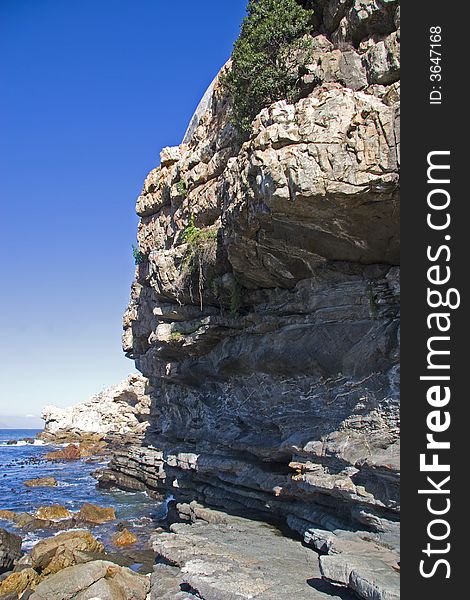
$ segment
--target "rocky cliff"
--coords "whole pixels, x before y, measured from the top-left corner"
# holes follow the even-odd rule
[[[42,412],[42,417],[45,422],[44,431],[39,434],[40,438],[48,441],[52,440],[56,442],[79,440],[89,437],[99,438],[113,434],[142,436],[149,424],[147,419],[149,412],[150,402],[148,381],[140,375],[131,375],[117,385],[106,389],[98,394],[93,396],[83,403],[63,409],[55,406],[46,406]]]
[[[317,551],[327,554],[322,567],[323,578],[348,585],[367,598],[397,598],[397,558],[384,560],[381,552],[398,552],[399,463],[399,6],[395,0],[327,0],[303,3],[315,9],[317,27],[311,63],[302,75],[302,98],[293,104],[281,100],[263,110],[253,122],[251,137],[240,146],[229,120],[230,102],[219,80],[213,84],[206,111],[198,114],[184,145],[162,150],[160,164],[149,174],[137,202],[139,257],[130,303],[124,318],[124,350],[152,385],[149,426],[144,444],[116,454],[108,470],[99,475],[101,483],[148,490],[157,496],[174,495],[180,504],[195,502],[232,513],[287,525]]]

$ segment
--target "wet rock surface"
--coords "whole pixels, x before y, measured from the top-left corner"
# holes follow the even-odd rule
[[[100,524],[109,521],[115,520],[116,516],[115,512],[113,508],[103,507],[98,506],[90,503],[85,503],[81,508],[78,514],[78,518],[84,521],[91,523]]]
[[[114,545],[118,547],[125,547],[134,545],[138,541],[138,537],[134,533],[130,531],[125,527],[122,531],[118,532],[113,536],[112,540]]]
[[[65,519],[72,517],[72,513],[64,507],[58,504],[54,505],[40,507],[36,510],[35,515],[38,519],[47,520],[52,520],[50,521]]]
[[[53,477],[45,477],[43,478],[37,478],[23,481],[26,487],[55,487],[58,485],[57,480]]]
[[[81,458],[81,454],[79,446],[75,444],[68,444],[65,448],[47,453],[45,458],[48,460],[61,460],[65,461],[74,460],[78,460]]]

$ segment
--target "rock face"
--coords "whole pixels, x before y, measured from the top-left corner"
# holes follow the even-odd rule
[[[21,545],[22,541],[20,536],[9,532],[3,529],[0,529],[0,574],[11,569],[14,563],[21,555]]]
[[[92,397],[86,402],[64,409],[51,406],[45,407],[42,414],[45,424],[44,432],[38,436],[48,441],[52,440],[58,442],[85,439],[98,439],[107,434],[131,434],[142,435],[147,427],[146,417],[149,412],[150,399],[148,394],[149,388],[147,379],[139,375],[131,375],[116,386],[111,387]]]
[[[287,524],[317,549],[348,530],[396,553],[387,564],[378,597],[388,597],[398,550],[399,462],[399,2],[321,0],[308,3],[314,8],[318,25],[312,61],[302,79],[303,98],[293,105],[281,100],[262,111],[253,122],[251,138],[240,147],[229,122],[230,100],[217,80],[211,87],[211,100],[185,144],[162,152],[160,165],[149,174],[137,203],[140,258],[124,323],[123,349],[152,384],[149,426],[143,443],[117,452],[109,468],[98,475],[101,483],[148,490],[156,495],[173,494],[179,501],[204,503],[235,513]],[[366,584],[356,582],[362,549],[350,548],[358,560],[343,570],[342,581],[367,598]],[[331,560],[325,558],[324,579],[338,581],[329,572]]]

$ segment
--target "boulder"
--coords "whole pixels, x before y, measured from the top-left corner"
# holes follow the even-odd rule
[[[333,583],[346,585],[360,597],[369,600],[400,600],[400,578],[397,564],[396,570],[382,560],[370,555],[357,556],[359,555],[334,554],[336,555],[325,555],[320,557],[320,567],[323,578]]]
[[[11,521],[15,521],[14,520],[17,514],[13,511],[2,509],[0,511],[0,519]]]
[[[67,519],[74,515],[70,511],[61,505],[55,504],[56,505],[45,506],[39,507],[34,515],[39,519],[56,521],[55,520]]]
[[[81,454],[79,446],[74,444],[70,444],[64,448],[60,450],[52,451],[46,454],[45,457],[48,460],[67,460],[65,461],[77,460],[81,458]]]
[[[24,481],[24,485],[28,487],[54,487],[58,485],[57,480],[53,477],[44,477],[42,478],[37,478]]]
[[[103,600],[145,600],[149,591],[150,583],[148,578],[135,573],[130,569],[118,566],[108,561],[99,560],[82,564],[78,564],[64,569],[42,581],[37,587],[34,593],[30,596],[30,600],[89,600],[93,598]]]
[[[25,512],[16,513],[13,519],[12,519],[18,528],[24,529],[30,531],[37,529],[47,528],[54,523],[47,518],[39,518],[29,513]]]
[[[21,553],[21,547],[22,541],[21,537],[3,529],[0,529],[0,573],[6,572],[12,568],[16,560],[20,559]]]
[[[366,67],[368,79],[371,84],[390,84],[400,79],[400,45],[398,32],[394,32],[383,40],[371,45],[364,55],[364,63]]]
[[[102,507],[89,503],[84,503],[81,508],[78,514],[78,518],[82,520],[90,523],[101,524],[108,521],[115,520],[116,518],[115,512],[114,508],[110,508]]]
[[[114,534],[112,540],[114,545],[120,547],[131,546],[138,542],[138,537],[132,532],[126,528],[121,531]]]
[[[32,568],[32,562],[31,555],[29,554],[24,554],[16,563],[14,570],[15,572],[27,568]]]
[[[100,554],[104,552],[104,546],[93,537],[91,533],[85,530],[77,530],[73,531],[65,532],[38,542],[33,548],[31,552],[31,559],[33,568],[45,575],[55,573],[67,567],[92,560],[96,554]]]
[[[26,525],[35,520],[38,520],[34,516],[28,513],[17,513],[13,511],[7,510],[0,510],[0,519],[8,520],[15,523],[17,527],[22,528]]]
[[[40,507],[40,516],[31,514],[26,512],[21,512],[17,513],[13,511],[5,510],[0,510],[0,519],[8,520],[14,523],[17,527],[27,531],[33,531],[37,529],[69,529],[75,527],[76,521],[73,515],[63,507],[56,505],[52,507]]]

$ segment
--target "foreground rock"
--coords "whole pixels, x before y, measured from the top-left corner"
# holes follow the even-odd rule
[[[6,572],[12,568],[16,560],[20,558],[21,554],[21,547],[22,541],[20,536],[9,532],[3,529],[0,529],[0,573]]]
[[[50,576],[38,585],[34,593],[30,596],[30,600],[89,600],[93,598],[103,600],[145,600],[150,587],[149,578],[137,574],[127,568],[121,567],[107,561],[98,560],[82,564],[75,565],[64,569],[55,574]]]
[[[357,593],[359,597],[374,600],[400,600],[400,579],[398,571],[393,569],[391,565],[370,553],[364,547],[363,554],[324,556],[320,557],[320,567],[323,578],[331,582],[345,585]]]
[[[393,549],[376,543],[376,535],[366,531],[345,531],[341,530],[331,531],[306,527],[303,537],[305,544],[310,546],[320,553],[320,569],[323,579],[333,583],[347,586],[363,598],[375,600],[398,600],[400,595],[399,558],[398,548]],[[290,522],[291,527],[298,530],[302,528],[302,524]]]
[[[24,591],[34,589],[40,581],[40,575],[33,569],[28,567],[11,574],[0,582],[0,598],[11,594],[13,598],[18,598]]]
[[[45,430],[37,437],[47,441],[61,442],[87,440],[96,441],[108,434],[127,434],[142,435],[148,424],[145,418],[149,411],[148,381],[140,375],[131,375],[117,385],[111,387],[92,397],[86,402],[64,409],[52,406],[45,407],[42,413],[42,417],[45,421]]]
[[[191,591],[192,597],[197,594],[205,600],[222,600],[259,598],[265,600],[277,600],[281,598],[301,600],[325,599],[323,591],[327,590],[330,598],[354,598],[343,589],[325,585],[322,581],[316,554],[296,541],[284,536],[275,528],[266,524],[206,510],[205,516],[216,522],[210,523],[200,521],[192,525],[182,524],[172,524],[170,533],[161,533],[154,536],[153,548],[166,564],[156,564],[152,578],[152,599],[173,600],[181,590]]]
[[[67,567],[77,564],[87,562],[93,559],[95,555],[104,553],[104,547],[102,543],[97,541],[88,530],[75,530],[62,533],[50,538],[38,542],[33,548],[31,552],[32,567],[44,576],[55,573]]]
[[[24,481],[24,485],[27,487],[55,487],[58,485],[57,480],[53,477],[45,477],[43,478],[37,478]]]

